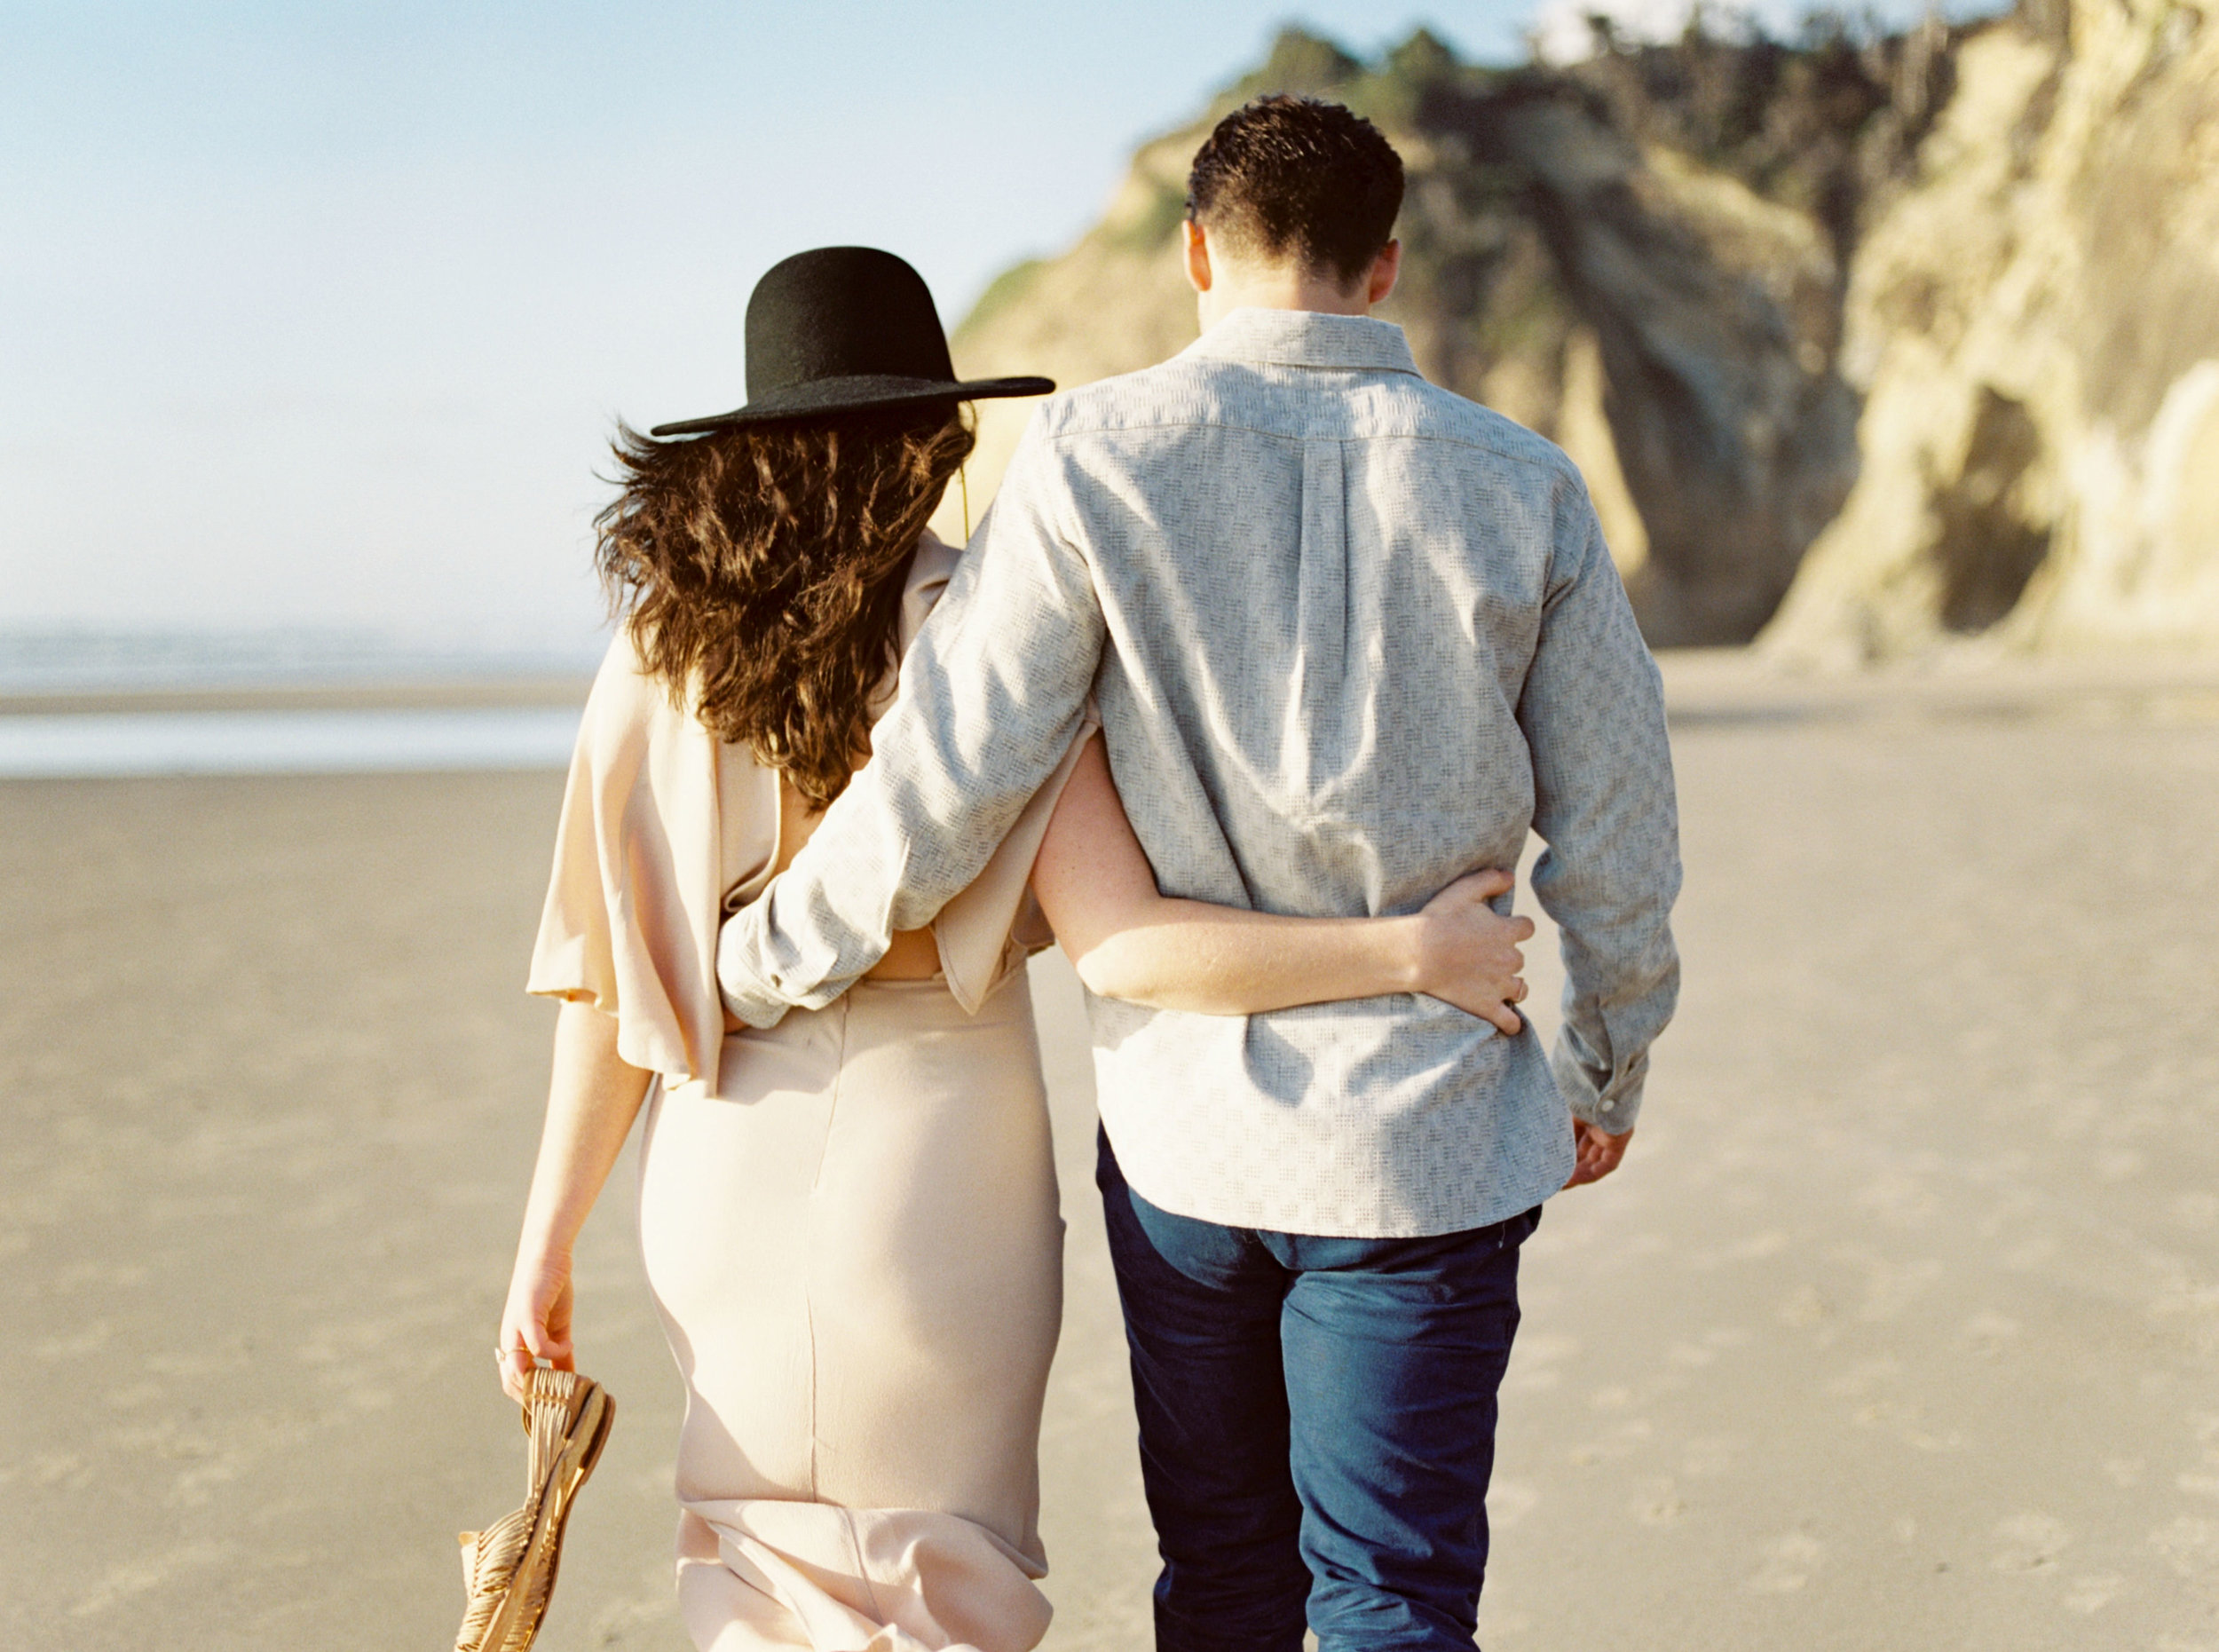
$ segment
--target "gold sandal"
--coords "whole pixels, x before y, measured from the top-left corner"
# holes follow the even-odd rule
[[[614,1403],[599,1385],[573,1372],[537,1367],[528,1373],[523,1422],[529,1439],[526,1498],[522,1506],[481,1531],[458,1534],[468,1603],[455,1644],[456,1652],[525,1652],[537,1633],[554,1587],[564,1529],[577,1491],[592,1471],[613,1422]]]

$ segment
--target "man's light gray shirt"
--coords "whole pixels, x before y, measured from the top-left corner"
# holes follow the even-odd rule
[[[724,928],[717,970],[729,1008],[754,1025],[832,1001],[882,954],[890,929],[920,928],[975,876],[1024,803],[1054,770],[1095,696],[1119,794],[1165,894],[1287,914],[1350,916],[1411,913],[1464,873],[1516,865],[1529,826],[1547,842],[1532,889],[1561,929],[1568,984],[1553,1063],[1530,1031],[1513,1039],[1435,999],[1400,994],[1243,1017],[1203,1016],[1090,997],[1101,1115],[1132,1186],[1166,1210],[1231,1225],[1323,1235],[1414,1237],[1489,1224],[1541,1202],[1571,1170],[1570,1108],[1614,1133],[1634,1124],[1651,1044],[1671,1014],[1678,976],[1668,915],[1679,882],[1674,797],[1660,687],[1576,470],[1552,443],[1418,375],[1400,328],[1363,318],[1244,308],[1165,365],[1051,398],[1035,413],[991,510],[904,665],[897,702],[874,734],[875,753],[788,871]]]

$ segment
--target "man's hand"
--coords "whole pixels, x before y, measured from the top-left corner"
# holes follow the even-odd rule
[[[1575,1169],[1564,1185],[1567,1190],[1597,1182],[1618,1167],[1635,1132],[1631,1128],[1619,1134],[1609,1134],[1594,1125],[1575,1118],[1572,1124],[1576,1157]]]
[[[1509,1007],[1525,999],[1528,986],[1519,974],[1525,960],[1517,945],[1535,934],[1533,921],[1522,917],[1503,918],[1486,903],[1513,887],[1512,874],[1500,869],[1468,874],[1448,886],[1417,915],[1416,990],[1490,1022],[1505,1035],[1515,1036],[1525,1025],[1518,1012]]]

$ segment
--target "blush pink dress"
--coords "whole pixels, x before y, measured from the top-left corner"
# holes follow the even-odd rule
[[[845,1652],[1028,1652],[1046,1631],[1046,1559],[1038,1534],[1037,1444],[1042,1399],[1060,1322],[1062,1232],[1044,1091],[1023,960],[1048,939],[1026,889],[1032,859],[1075,755],[1031,805],[978,881],[934,925],[943,972],[932,981],[862,983],[822,1012],[791,1012],[775,1030],[727,1032],[713,973],[722,916],[760,893],[778,858],[778,777],[721,743],[641,672],[635,650],[620,635],[592,690],[573,762],[530,991],[591,1002],[617,1018],[621,1055],[659,1076],[648,1103],[641,1171],[641,1237],[648,1276],[688,1395],[676,1463],[679,1608],[698,1648],[722,1652],[772,1648]],[[958,554],[928,535],[905,593],[904,646],[944,586]]]

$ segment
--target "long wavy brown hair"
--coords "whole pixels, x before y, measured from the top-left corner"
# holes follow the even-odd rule
[[[806,423],[740,426],[692,439],[658,440],[620,424],[613,444],[620,494],[596,517],[597,570],[649,672],[723,740],[747,746],[759,763],[783,771],[813,808],[827,806],[869,754],[870,700],[898,659],[898,622],[905,580],[926,522],[975,441],[956,408],[850,415]]]

